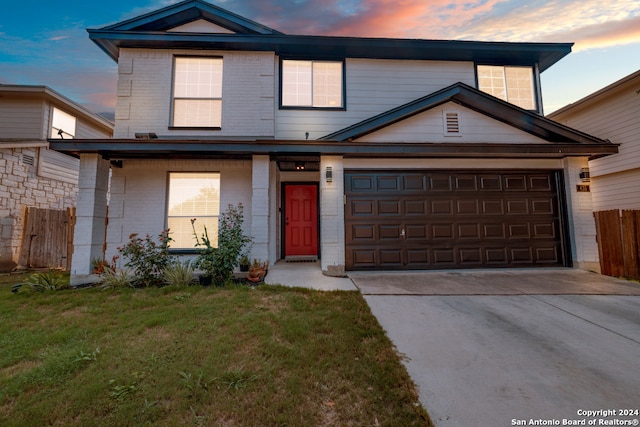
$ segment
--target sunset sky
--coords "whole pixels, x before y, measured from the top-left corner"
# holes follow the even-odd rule
[[[575,42],[573,52],[541,75],[545,113],[550,113],[640,69],[640,0],[602,1],[598,0],[293,0],[218,0],[211,3],[288,34],[328,35],[463,40],[526,42]],[[98,28],[162,8],[178,1],[162,0],[112,0],[106,3],[81,0],[46,1],[24,0],[5,2],[0,20],[0,83],[13,84],[46,85],[95,112],[114,111],[117,71],[116,64],[89,39],[85,28]]]

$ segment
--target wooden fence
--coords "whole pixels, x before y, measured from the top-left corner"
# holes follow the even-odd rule
[[[623,210],[621,214],[619,210],[609,210],[594,213],[600,260],[601,272],[606,275],[634,279],[640,279],[640,210]]]
[[[31,268],[60,268],[70,271],[73,249],[73,240],[75,221],[75,207],[71,207],[64,210],[55,210],[30,207],[26,209],[22,241],[19,260],[19,265]]]

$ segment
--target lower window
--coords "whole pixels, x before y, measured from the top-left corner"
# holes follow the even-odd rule
[[[218,235],[218,219],[220,211],[220,173],[188,172],[170,172],[169,177],[168,208],[167,225],[170,231],[170,236],[173,240],[169,246],[173,249],[194,249],[196,242],[194,230],[200,238],[206,230],[211,242],[212,246],[217,247]]]

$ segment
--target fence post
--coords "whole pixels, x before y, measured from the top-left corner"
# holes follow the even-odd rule
[[[622,236],[624,256],[624,277],[636,279],[640,278],[640,267],[639,263],[640,253],[640,249],[638,245],[640,241],[640,211],[636,210],[622,210]]]

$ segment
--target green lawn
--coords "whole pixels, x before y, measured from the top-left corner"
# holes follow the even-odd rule
[[[96,289],[68,290],[44,293],[29,292],[24,288],[12,295],[10,286],[21,278],[0,275],[0,426],[185,425],[228,426],[432,426],[418,399],[415,387],[390,342],[358,292],[324,292],[271,286],[214,288],[199,287],[102,290]]]

